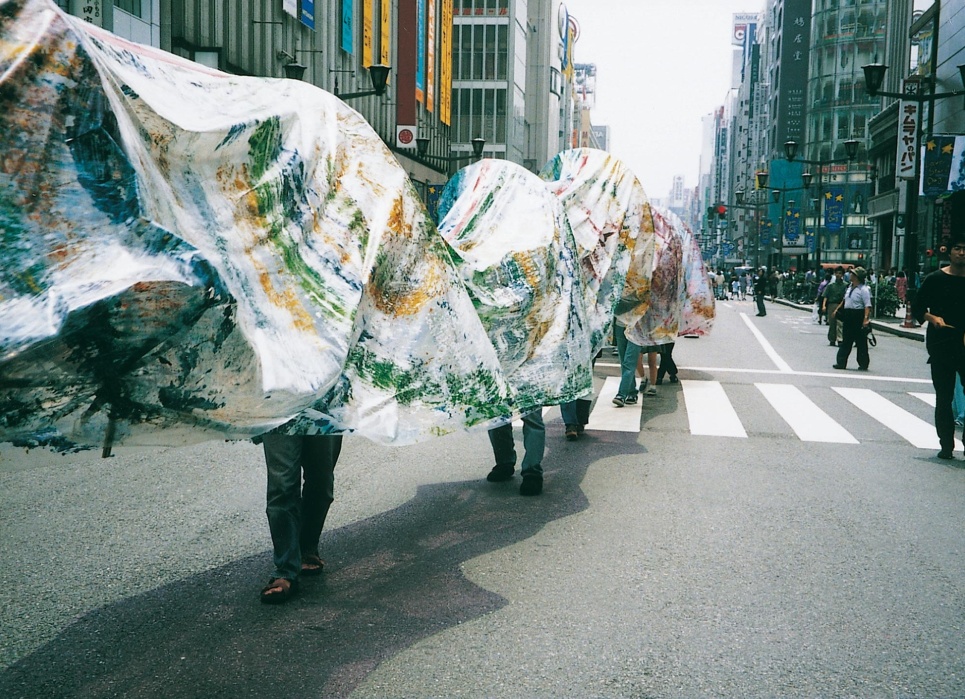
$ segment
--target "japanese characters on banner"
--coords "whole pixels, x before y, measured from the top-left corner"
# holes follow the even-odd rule
[[[380,63],[384,65],[391,65],[391,4],[390,0],[381,0],[380,7],[381,20],[380,21]]]
[[[918,126],[921,105],[917,101],[909,99],[900,101],[898,132],[898,142],[895,173],[899,179],[912,180],[917,177],[917,158],[919,145]],[[917,95],[919,88],[918,82],[907,80],[904,84],[904,94]]]
[[[374,64],[375,36],[375,24],[376,20],[375,13],[374,0],[364,0],[362,6],[363,41],[362,56],[363,67],[368,67]]]
[[[71,0],[70,5],[70,13],[89,23],[99,27],[103,27],[103,0]]]
[[[424,103],[425,99],[426,52],[426,0],[416,0],[417,11],[416,20],[417,24],[416,45],[417,50],[416,57],[415,92],[416,94],[416,101]]]
[[[435,47],[436,39],[435,35],[436,11],[436,0],[427,0],[427,43],[426,80],[426,109],[430,112],[434,111],[435,89]]]
[[[354,53],[353,28],[353,0],[342,0],[341,33],[341,49],[350,55]]]
[[[441,0],[441,7],[442,19],[440,32],[441,36],[440,82],[439,91],[439,120],[446,125],[451,125],[452,61],[452,44],[453,4],[452,0]]]
[[[301,0],[301,5],[300,20],[303,25],[314,31],[315,25],[314,0]]]

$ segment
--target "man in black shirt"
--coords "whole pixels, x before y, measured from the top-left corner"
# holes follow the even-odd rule
[[[952,236],[949,245],[950,264],[926,277],[913,302],[913,315],[920,324],[927,320],[926,343],[933,385],[936,393],[935,424],[940,443],[939,459],[953,459],[955,425],[952,407],[956,372],[965,385],[965,300],[965,230],[957,230]]]

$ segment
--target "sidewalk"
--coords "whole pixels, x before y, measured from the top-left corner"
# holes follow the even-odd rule
[[[920,326],[912,320],[915,327],[909,328],[903,327],[906,318],[905,309],[899,308],[893,317],[872,318],[871,325],[875,330],[923,342],[925,338],[925,326]],[[792,307],[809,313],[813,310],[811,305],[800,304],[784,299],[779,298],[775,299],[768,297],[770,302]]]

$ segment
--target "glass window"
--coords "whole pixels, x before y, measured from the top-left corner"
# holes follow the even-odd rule
[[[143,18],[142,11],[142,4],[141,0],[114,0],[114,6],[139,18]]]
[[[503,80],[507,79],[508,65],[508,25],[502,24],[497,26],[497,44],[496,67],[496,73],[495,78],[499,80]]]

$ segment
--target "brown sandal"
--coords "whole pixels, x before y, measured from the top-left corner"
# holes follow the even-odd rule
[[[260,596],[261,602],[267,604],[281,604],[286,602],[294,596],[296,587],[295,581],[284,578],[273,578],[269,582],[261,591]]]
[[[301,575],[312,576],[321,574],[323,571],[325,563],[317,554],[303,556],[301,567]]]

